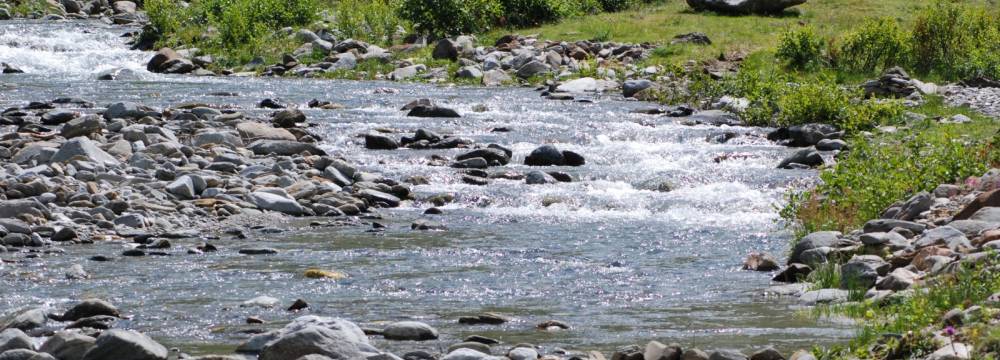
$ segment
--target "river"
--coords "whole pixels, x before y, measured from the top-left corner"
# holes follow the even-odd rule
[[[610,351],[620,345],[657,340],[704,348],[756,349],[767,343],[785,351],[842,341],[852,334],[848,326],[810,318],[792,299],[764,298],[772,274],[741,271],[742,260],[750,251],[764,251],[783,258],[791,236],[777,216],[787,187],[815,178],[815,171],[775,170],[777,163],[793,151],[765,140],[766,129],[681,125],[676,119],[629,113],[652,104],[622,100],[620,95],[587,96],[593,103],[546,100],[530,88],[483,88],[394,83],[275,78],[204,78],[150,74],[143,69],[151,54],[127,49],[121,34],[132,29],[85,22],[0,21],[0,61],[20,66],[27,74],[0,75],[0,108],[68,96],[96,102],[135,101],[159,108],[191,101],[230,106],[252,114],[268,113],[254,106],[265,97],[303,104],[315,98],[345,105],[344,110],[303,110],[324,136],[323,149],[351,160],[361,168],[400,180],[416,174],[430,178],[430,184],[413,187],[417,200],[380,213],[387,230],[373,233],[369,226],[311,227],[308,219],[279,224],[284,232],[255,231],[247,240],[213,240],[223,250],[209,255],[156,257],[126,258],[105,264],[86,260],[93,255],[113,255],[124,249],[119,242],[71,246],[65,254],[53,254],[0,268],[0,313],[43,302],[60,307],[85,296],[105,297],[131,317],[116,326],[140,330],[165,343],[193,353],[230,350],[249,336],[242,332],[262,325],[244,325],[246,316],[262,317],[272,329],[296,316],[285,311],[238,307],[242,301],[261,295],[277,297],[286,306],[298,297],[307,301],[313,314],[337,316],[375,327],[381,322],[412,319],[426,322],[441,330],[442,340],[420,344],[378,341],[386,349],[444,348],[473,333],[494,337],[508,345],[525,341],[551,347]],[[430,154],[456,156],[460,150],[366,150],[358,135],[382,127],[410,133],[420,128],[510,147],[515,155],[507,170],[524,172],[523,159],[534,147],[547,143],[585,155],[586,166],[561,169],[578,181],[553,185],[526,185],[523,181],[497,180],[485,186],[466,185],[454,168],[430,165]],[[445,232],[410,231],[410,223],[432,205],[421,200],[444,192],[456,196],[435,218],[450,228]],[[398,108],[416,98],[428,98],[461,112],[462,119],[407,118]],[[459,326],[457,317],[494,311],[515,319],[501,326]],[[332,269],[349,275],[344,280],[312,280],[301,276],[306,268]],[[230,250],[250,244],[280,249],[278,255],[249,257]],[[572,325],[568,331],[540,332],[534,324],[554,318]],[[116,81],[96,81],[98,72],[115,68],[129,69],[133,74]],[[61,274],[72,264],[82,264],[92,278],[66,281]],[[739,136],[721,145],[709,139],[727,131]],[[724,153],[742,155],[717,162]],[[181,246],[202,240],[177,240]]]

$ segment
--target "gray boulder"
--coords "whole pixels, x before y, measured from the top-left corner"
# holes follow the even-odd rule
[[[236,352],[255,354],[259,353],[263,360],[265,350],[270,354],[266,355],[273,359],[285,359],[294,360],[301,356],[308,354],[325,354],[340,350],[344,351],[343,355],[359,356],[363,352],[373,353],[378,351],[370,345],[367,337],[361,329],[356,324],[342,319],[313,316],[305,316],[296,319],[281,329],[271,331],[266,333],[255,335],[237,348]],[[294,348],[286,353],[287,345],[295,345],[300,342],[311,342],[315,345],[309,345],[311,349],[321,348],[323,343],[343,343],[348,344],[342,349],[335,344],[326,352],[307,352],[296,356]],[[320,330],[302,334],[292,337],[288,335],[315,327],[322,328],[329,331]],[[349,359],[356,357],[336,357],[332,358]],[[283,341],[283,345],[274,345]],[[318,339],[313,343],[311,339]]]
[[[21,199],[23,200],[0,200],[0,219],[11,218],[15,218],[20,215],[25,214],[43,218],[48,218],[50,213],[47,207],[41,203],[35,200]],[[21,227],[19,222],[11,223],[4,222],[0,224],[6,228],[9,232],[23,232],[14,230]]]
[[[559,166],[565,164],[565,158],[562,152],[559,151],[555,146],[549,145],[544,145],[535,149],[525,158],[524,163],[525,165],[534,166]]]
[[[156,113],[151,108],[132,102],[118,102],[120,103],[115,103],[108,106],[103,115],[106,120],[119,119],[136,119]]]
[[[942,226],[926,232],[914,242],[914,246],[919,249],[924,247],[936,245],[943,245],[947,246],[954,251],[958,251],[962,249],[969,249],[973,247],[962,231],[950,226]]]
[[[83,356],[83,360],[166,360],[168,353],[166,348],[145,335],[133,331],[117,329],[103,331],[97,338],[93,347]]]
[[[453,41],[449,39],[440,39],[436,44],[432,52],[433,59],[445,59],[455,61],[459,58],[459,52],[458,45]]]
[[[840,239],[841,232],[829,231],[822,231],[809,234],[798,241],[793,248],[788,263],[804,263],[801,256],[807,251],[820,248],[831,248],[835,247],[848,246],[852,244],[850,241]]]
[[[34,351],[27,349],[15,349],[0,353],[0,360],[59,360],[48,354],[42,353],[38,353]]]
[[[82,360],[84,354],[94,346],[97,340],[93,337],[74,332],[61,331],[56,333],[52,336],[39,348],[39,352],[50,354],[61,360]]]
[[[433,340],[438,338],[438,331],[434,328],[424,323],[412,321],[404,321],[390,324],[383,330],[383,334],[386,339],[393,340],[411,340],[416,341]]]
[[[529,78],[543,74],[549,71],[549,69],[547,65],[537,60],[533,60],[519,67],[515,75],[522,78]]]
[[[89,115],[71,120],[62,126],[60,133],[62,136],[68,139],[80,136],[87,136],[96,132],[100,132],[102,123],[100,118],[95,115]]]
[[[61,321],[75,321],[84,318],[102,315],[108,316],[119,317],[120,315],[119,311],[115,306],[108,302],[100,299],[86,299],[73,307],[62,315]]]
[[[501,358],[492,356],[472,349],[464,348],[460,348],[445,355],[441,360],[488,360],[501,359]]]
[[[797,151],[780,162],[778,166],[779,169],[794,169],[802,166],[807,167],[815,167],[824,164],[824,160],[817,150],[813,147],[802,149]]]
[[[34,346],[30,338],[21,330],[15,328],[11,328],[0,332],[0,353],[10,350],[17,349],[23,349],[34,350]]]
[[[780,14],[786,9],[797,5],[804,4],[807,0],[687,0],[688,5],[697,11],[712,11],[730,14]]]
[[[24,331],[28,331],[40,327],[44,325],[48,319],[47,312],[40,308],[32,308],[12,314],[0,320],[0,330],[4,330],[14,328]]]
[[[295,216],[306,215],[308,212],[303,206],[293,199],[272,193],[260,191],[251,193],[250,198],[253,203],[261,209],[266,210],[275,211]]]
[[[77,137],[69,140],[61,146],[59,150],[54,154],[50,160],[52,162],[66,162],[78,157],[86,161],[116,166],[120,164],[118,160],[97,146],[94,142],[87,138],[83,137]]]
[[[628,80],[624,82],[622,86],[623,92],[623,96],[627,98],[632,97],[636,94],[643,90],[647,89],[653,86],[654,84],[652,81],[644,79],[640,79],[638,80]]]
[[[526,184],[531,185],[540,185],[556,183],[559,181],[552,176],[544,172],[535,170],[528,172],[525,176],[525,180]]]
[[[885,275],[892,266],[877,255],[862,255],[852,257],[848,262],[841,266],[841,282],[840,286],[845,289],[858,288],[867,289],[874,285],[880,275]]]
[[[747,360],[747,356],[739,352],[730,350],[719,350],[711,353],[708,360]]]
[[[182,199],[187,200],[193,199],[195,195],[194,183],[190,176],[185,175],[177,179],[166,186],[166,191]]]
[[[869,221],[864,225],[863,230],[864,233],[879,232],[888,232],[895,228],[900,228],[908,230],[916,234],[923,233],[926,228],[926,225],[903,220],[889,219],[877,219]]]

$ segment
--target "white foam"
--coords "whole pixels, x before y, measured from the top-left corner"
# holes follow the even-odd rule
[[[29,26],[22,24],[0,24],[0,62],[5,62],[20,68],[30,74],[41,74],[71,78],[90,78],[103,71],[114,69],[128,69],[140,76],[149,75],[144,65],[151,55],[146,52],[130,50],[124,45],[127,39],[120,37],[122,31],[94,27],[78,28],[65,24],[53,24],[49,26]]]

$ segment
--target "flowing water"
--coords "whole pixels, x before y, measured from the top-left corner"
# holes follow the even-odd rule
[[[135,101],[158,107],[191,101],[241,107],[247,113],[264,115],[253,105],[268,96],[302,104],[313,98],[344,104],[347,110],[306,110],[309,120],[318,124],[327,150],[351,160],[364,169],[398,179],[413,175],[427,176],[432,184],[413,187],[418,199],[441,193],[453,193],[456,199],[434,218],[450,227],[445,232],[415,232],[408,227],[430,204],[419,200],[382,213],[387,230],[376,234],[367,227],[313,228],[304,220],[281,225],[293,230],[277,234],[255,232],[246,240],[215,240],[222,251],[208,255],[185,255],[181,249],[172,257],[126,258],[103,264],[85,260],[94,254],[115,255],[125,247],[118,243],[70,246],[64,255],[49,255],[0,268],[0,313],[40,303],[62,306],[87,295],[108,298],[132,317],[118,326],[139,329],[165,343],[195,352],[230,349],[246,338],[244,318],[259,315],[273,328],[295,316],[281,309],[267,310],[237,307],[240,302],[261,295],[277,296],[285,306],[298,297],[309,301],[312,313],[342,317],[376,327],[382,322],[413,319],[429,323],[442,331],[442,341],[419,344],[379,342],[387,349],[443,348],[473,333],[500,338],[506,343],[529,342],[555,347],[609,350],[621,345],[656,339],[707,348],[753,349],[768,343],[785,350],[841,341],[852,333],[846,326],[811,319],[790,299],[763,298],[771,274],[740,271],[743,257],[752,250],[784,255],[791,235],[782,228],[777,211],[789,186],[815,177],[815,172],[775,170],[777,162],[792,151],[764,140],[762,129],[680,125],[673,119],[628,113],[651,104],[624,101],[618,96],[592,97],[594,103],[550,101],[525,88],[494,89],[372,82],[255,78],[200,78],[151,74],[143,69],[149,53],[128,50],[120,36],[128,29],[93,23],[0,22],[0,61],[18,65],[28,74],[0,76],[0,108],[71,95],[102,104],[118,101]],[[579,181],[554,185],[525,185],[523,181],[497,180],[486,186],[464,185],[455,169],[428,165],[430,154],[455,156],[458,150],[365,151],[357,134],[386,127],[411,133],[420,128],[508,146],[515,152],[509,171],[524,171],[523,157],[539,144],[548,143],[586,155],[587,166],[563,169]],[[462,112],[461,119],[410,119],[397,109],[411,100],[425,97]],[[515,318],[502,326],[457,325],[457,317],[491,310]],[[301,275],[306,268],[334,269],[350,276],[340,281],[308,280]],[[270,256],[240,256],[233,249],[248,245],[276,247],[281,253]],[[98,72],[121,67],[135,72],[131,80],[95,81]],[[569,331],[545,332],[534,330],[535,323],[554,318],[572,325]],[[92,277],[82,281],[64,280],[61,274],[72,264],[82,264]],[[742,135],[724,144],[715,144],[706,139],[728,130]],[[744,155],[716,163],[717,155],[740,153]],[[491,132],[491,128],[508,127],[510,132]],[[399,89],[387,95],[376,88]],[[182,246],[200,240],[176,240]],[[239,96],[213,96],[224,91]],[[674,190],[658,191],[666,183]],[[484,104],[488,111],[472,110]]]

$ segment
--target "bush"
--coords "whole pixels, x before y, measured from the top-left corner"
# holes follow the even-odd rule
[[[1000,29],[1000,20],[996,14],[988,13],[983,9],[945,1],[937,1],[919,14],[916,19],[912,35],[912,48],[917,69],[925,73],[935,72],[947,78],[959,78],[978,73],[989,74],[994,77],[998,75],[994,70],[1000,56],[996,54],[997,42],[1000,38],[997,34]]]
[[[791,87],[788,91],[781,95],[777,103],[780,110],[777,125],[786,126],[810,123],[821,123],[841,125],[847,118],[852,94],[840,88],[834,84],[822,83],[811,83]]]
[[[391,43],[399,28],[405,28],[410,25],[398,17],[399,10],[402,3],[398,0],[340,0],[336,10],[336,26],[345,37],[380,43]]]
[[[157,34],[170,34],[180,28],[181,24],[180,20],[183,18],[183,8],[180,7],[171,0],[145,0],[145,10],[149,19],[149,23],[155,30]]]
[[[501,4],[496,0],[404,0],[399,10],[400,17],[412,23],[417,31],[434,36],[442,37],[452,35],[466,34],[486,31],[500,18],[502,10]]]
[[[600,0],[603,11],[614,12],[625,10],[635,5],[636,1],[634,0]]]
[[[503,12],[502,18],[499,22],[503,25],[518,27],[536,26],[545,23],[555,21],[572,14],[579,10],[572,2],[559,0],[501,0]]]
[[[869,74],[880,73],[884,70],[894,66],[910,67],[910,48],[909,37],[899,26],[895,20],[888,18],[868,20],[856,30],[845,36],[837,50],[835,60],[838,67],[852,72]]]
[[[780,39],[776,56],[780,59],[786,61],[791,68],[803,69],[823,63],[822,55],[822,51],[824,43],[815,33],[811,27],[803,27],[797,30],[790,30],[783,33]]]

